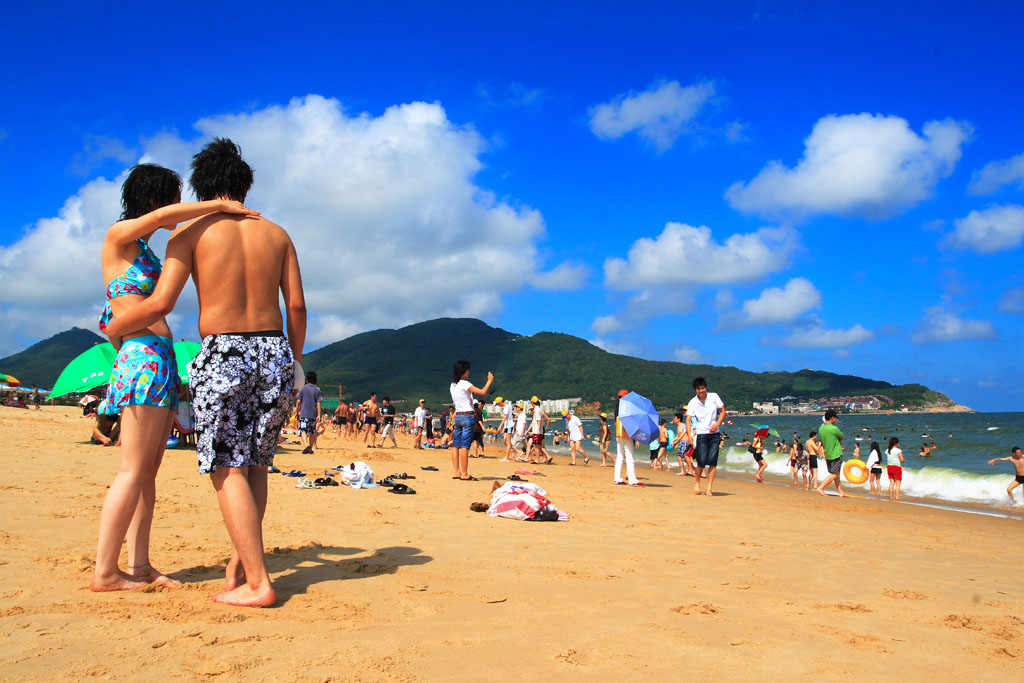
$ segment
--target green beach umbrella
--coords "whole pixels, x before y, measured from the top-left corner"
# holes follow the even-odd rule
[[[108,383],[116,354],[113,347],[109,342],[95,345],[73,359],[60,374],[52,389],[50,400],[72,392],[82,392]]]
[[[188,375],[188,371],[187,364],[196,357],[201,347],[200,343],[182,340],[175,342],[173,346],[176,359],[178,373],[182,383],[189,383],[190,379]]]

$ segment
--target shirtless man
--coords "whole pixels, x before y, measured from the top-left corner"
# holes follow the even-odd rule
[[[349,411],[348,404],[342,399],[333,414],[334,433],[340,436],[341,435],[347,433],[347,426]]]
[[[808,459],[809,476],[807,485],[804,490],[809,490],[813,487],[816,487],[818,482],[817,470],[818,464],[818,459],[822,454],[822,447],[818,438],[817,431],[813,430],[809,433],[809,437],[805,443],[805,449]]]
[[[203,339],[201,351],[190,364],[200,472],[210,474],[232,544],[231,558],[227,564],[225,592],[213,596],[215,602],[243,606],[270,606],[277,599],[265,564],[262,525],[267,503],[267,468],[272,465],[278,435],[288,415],[294,379],[294,362],[301,360],[306,328],[306,311],[297,254],[286,231],[263,217],[213,213],[176,229],[169,240],[163,273],[152,295],[108,326],[107,332],[116,348],[125,334],[144,328],[170,313],[190,273],[199,299],[199,331]],[[242,158],[239,148],[229,140],[216,138],[193,158],[190,185],[201,199],[227,198],[243,202],[252,183],[252,170]],[[287,339],[284,334],[279,300],[282,294],[287,318]]]
[[[367,447],[373,449],[375,441],[378,421],[380,411],[380,407],[377,401],[377,394],[373,391],[370,398],[362,404],[364,410],[363,441],[365,445],[370,433],[374,435]]]
[[[1002,458],[996,458],[988,461],[988,465],[992,465],[997,462],[1004,461],[1010,461],[1015,470],[1015,478],[1006,490],[1012,504],[1014,501],[1013,491],[1019,486],[1024,485],[1024,454],[1019,446],[1011,448],[1011,456]]]

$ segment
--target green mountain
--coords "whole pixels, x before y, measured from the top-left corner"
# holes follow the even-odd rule
[[[51,388],[61,372],[72,359],[95,344],[108,340],[90,331],[74,327],[35,344],[22,352],[0,359],[0,372],[13,375],[21,381],[23,386],[36,385],[45,388]]]
[[[402,401],[409,409],[421,397],[434,409],[451,401],[448,392],[453,361],[464,358],[472,364],[470,380],[482,387],[489,369],[496,375],[493,392],[512,399],[581,397],[587,403],[598,401],[607,406],[619,388],[627,388],[648,396],[660,409],[673,409],[693,396],[692,378],[704,375],[712,391],[718,392],[731,410],[750,409],[752,403],[788,395],[803,399],[830,396],[884,396],[912,408],[927,406],[955,406],[947,397],[918,384],[894,385],[887,382],[812,370],[755,373],[734,368],[646,360],[606,352],[584,340],[566,334],[543,332],[526,337],[488,326],[480,320],[443,318],[419,323],[396,330],[385,329],[359,334],[304,355],[303,367],[317,372],[319,383],[326,396],[337,396],[337,384],[343,385],[346,398],[366,399],[371,391]]]

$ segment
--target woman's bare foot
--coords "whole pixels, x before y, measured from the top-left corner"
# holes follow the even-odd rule
[[[132,579],[144,581],[147,583],[155,583],[165,588],[172,589],[180,588],[182,584],[176,580],[172,579],[150,565],[149,564],[134,568],[132,575]]]
[[[265,607],[273,605],[276,600],[276,594],[269,584],[263,589],[253,589],[247,584],[242,584],[234,589],[213,596],[212,600],[218,603],[237,606],[250,607]]]
[[[699,485],[695,487],[693,491],[694,495],[702,495],[703,493]]]
[[[100,592],[132,590],[145,586],[146,582],[136,580],[124,572],[118,570],[115,575],[107,576],[94,576],[89,585],[90,590],[96,592]]]

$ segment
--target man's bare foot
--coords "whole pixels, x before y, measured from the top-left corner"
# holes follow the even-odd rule
[[[245,583],[246,579],[244,569],[239,559],[233,552],[231,557],[227,565],[225,575],[225,590],[230,591]]]
[[[247,584],[242,584],[235,589],[213,596],[212,601],[223,604],[247,607],[265,607],[273,605],[276,600],[276,594],[269,584],[263,589],[257,590],[252,588]]]
[[[843,498],[847,497],[845,493],[843,492],[839,492],[838,495],[838,497]]]
[[[150,565],[145,565],[136,568],[132,575],[132,579],[145,581],[147,583],[155,583],[165,588],[172,589],[181,588],[182,584],[176,580],[172,579]]]
[[[688,473],[684,472],[680,472],[675,476],[688,476]]]
[[[713,497],[713,492],[709,489],[708,488],[705,495],[709,497]]]
[[[824,490],[819,488],[815,488],[814,491],[822,495],[827,497],[827,495]]]
[[[118,570],[117,573],[111,576],[94,576],[89,585],[90,590],[96,592],[100,592],[132,590],[145,586],[146,582],[136,580],[124,572]]]
[[[702,495],[703,493],[699,485],[695,487],[693,491],[694,495]]]

